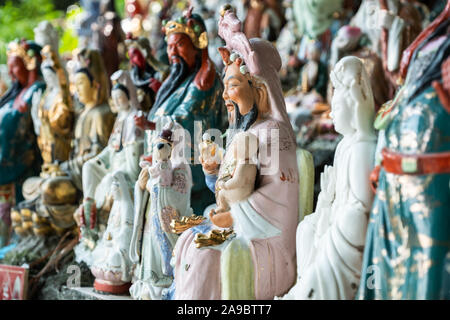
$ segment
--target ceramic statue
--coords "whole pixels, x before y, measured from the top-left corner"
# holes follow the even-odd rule
[[[261,38],[270,41],[275,41],[277,38],[282,28],[286,22],[284,15],[284,8],[281,1],[271,0],[247,0],[243,1],[247,14],[243,26],[244,33],[249,39],[254,37]]]
[[[384,103],[390,99],[388,82],[386,80],[381,58],[366,44],[368,38],[368,34],[363,34],[359,27],[346,25],[341,27],[333,40],[331,48],[331,55],[329,63],[329,67],[332,69],[339,60],[345,56],[351,55],[360,58],[363,62],[370,79],[371,79],[371,86],[375,101],[375,109],[378,110]],[[331,102],[331,85],[329,85],[328,95]]]
[[[94,259],[91,270],[96,279],[94,283],[94,287],[97,291],[115,294],[122,294],[128,291],[131,283],[133,263],[132,265],[129,255],[129,250],[132,232],[134,211],[133,210],[133,200],[130,194],[130,184],[129,179],[123,171],[115,171],[110,179],[111,185],[110,190],[113,200],[113,204],[110,212],[106,229],[93,254]]]
[[[236,203],[231,203],[229,211],[210,215],[210,219],[183,232],[176,244],[174,252],[174,281],[165,298],[180,299],[269,299],[287,292],[294,283],[296,266],[295,253],[295,230],[299,217],[299,182],[294,134],[288,118],[278,75],[281,64],[280,56],[274,46],[267,41],[255,38],[248,40],[241,30],[242,25],[232,8],[228,7],[223,10],[219,23],[219,34],[226,42],[226,47],[220,49],[225,64],[224,87],[223,97],[229,112],[230,130],[227,131],[227,149],[223,159],[233,158],[232,141],[236,136],[236,129],[255,136],[258,142],[257,157],[260,170],[257,175],[254,190],[247,199]],[[211,191],[218,190],[216,182],[227,174],[229,166],[225,160],[222,164],[204,166],[206,179],[210,181]],[[275,142],[270,159],[263,157],[263,150],[270,147]],[[278,132],[278,139],[273,139],[270,132]]]
[[[298,28],[301,35],[305,35],[310,39],[317,39],[329,29],[334,18],[333,13],[338,12],[342,9],[342,0],[321,0],[317,1],[309,0],[293,0],[293,7]]]
[[[75,74],[75,86],[79,101],[83,104],[83,111],[78,116],[75,122],[71,144],[72,148],[68,159],[55,162],[50,165],[50,170],[45,174],[28,179],[23,187],[32,203],[31,209],[38,213],[39,217],[50,220],[52,228],[59,233],[75,228],[76,224],[73,215],[77,207],[82,187],[82,167],[85,162],[96,155],[106,146],[114,121],[114,116],[111,112],[109,106],[106,102],[106,93],[108,89],[108,83],[104,77],[106,73],[102,64],[99,52],[85,49],[80,54],[80,65]],[[63,154],[68,145],[64,145],[52,154]],[[27,210],[28,205],[24,204]]]
[[[193,215],[190,203],[190,193],[192,186],[192,178],[189,164],[178,162],[172,154],[174,146],[172,130],[165,128],[156,139],[152,156],[152,163],[144,162],[142,172],[135,186],[135,213],[130,251],[131,261],[136,265],[134,278],[130,292],[133,299],[161,299],[164,290],[171,285],[173,278],[173,271],[170,263],[173,248],[178,238],[178,234],[174,232],[171,227],[172,220]]]
[[[78,18],[75,26],[79,41],[78,46],[80,48],[88,48],[89,44],[92,40],[92,27],[91,29],[92,24],[96,22],[98,17],[100,16],[100,5],[102,0],[81,0],[79,5],[83,8],[83,12],[79,19]]]
[[[326,166],[321,176],[321,188],[315,212],[305,217],[297,229],[297,283],[284,298],[289,299],[354,299],[359,281],[369,212],[373,198],[369,183],[369,175],[373,167],[376,142],[375,131],[373,127],[374,107],[370,81],[362,61],[356,57],[350,56],[342,59],[336,64],[330,76],[334,89],[331,107],[331,115],[336,131],[344,136],[336,148],[333,166]]]
[[[157,93],[162,81],[166,78],[168,66],[158,61],[152,54],[149,40],[144,37],[134,38],[128,37],[125,41],[128,50],[128,54],[130,61],[131,68],[130,73],[131,78],[137,90],[138,98],[141,108],[144,112],[148,112],[152,107]]]
[[[449,259],[450,227],[448,215],[450,204],[449,182],[450,178],[450,128],[448,124],[450,120],[449,87],[449,60],[450,40],[448,31],[450,24],[450,3],[448,0],[444,11],[418,36],[402,55],[399,74],[404,80],[404,84],[399,90],[394,100],[379,111],[375,125],[380,132],[376,159],[378,165],[372,176],[377,190],[370,215],[358,299],[449,299]]]
[[[92,251],[101,235],[105,222],[105,218],[101,224],[95,221],[103,216],[107,217],[113,200],[110,196],[109,192],[113,176],[118,172],[124,174],[130,185],[128,191],[132,191],[134,182],[138,177],[140,169],[139,164],[139,157],[143,154],[144,140],[144,132],[135,125],[134,118],[139,112],[136,90],[132,82],[128,71],[119,70],[114,73],[111,78],[114,83],[111,94],[113,103],[111,107],[117,115],[108,143],[100,153],[84,163],[82,169],[82,179],[83,201],[75,215],[81,230],[81,243],[76,249],[77,259],[83,260],[90,266],[96,255]]]
[[[167,41],[167,52],[170,63],[170,73],[159,89],[152,108],[147,117],[140,117],[135,120],[146,130],[146,154],[151,155],[153,148],[152,141],[167,124],[175,122],[186,130],[187,139],[195,139],[194,125],[201,127],[200,132],[213,128],[223,131],[226,127],[226,109],[220,97],[222,93],[222,83],[213,63],[210,59],[208,53],[208,39],[203,20],[198,14],[192,13],[192,7],[176,19],[166,22],[164,30]],[[206,192],[207,188],[201,166],[194,161],[194,145],[192,141],[186,151],[186,160],[190,163],[194,182],[191,197],[191,203],[195,214],[201,215],[206,206],[214,203],[214,197]]]
[[[414,4],[415,1],[395,0],[380,0],[380,10],[378,14],[381,30],[380,38],[381,44],[381,56],[386,76],[391,86],[391,97],[400,82],[398,71],[400,66],[400,61],[402,53],[420,33],[422,29],[422,22],[423,18],[420,12]]]
[[[36,95],[33,100],[31,114],[43,163],[39,177],[30,177],[23,183],[22,190],[25,201],[18,204],[16,215],[19,211],[24,219],[26,215],[31,214],[32,222],[32,233],[37,236],[45,236],[55,232],[61,232],[65,229],[57,226],[66,223],[55,216],[51,216],[38,205],[39,187],[44,180],[59,172],[59,163],[68,161],[71,150],[71,142],[75,115],[73,111],[67,75],[57,54],[50,45],[46,45],[41,52],[44,59],[41,65],[41,71],[46,84],[46,91],[41,95]],[[16,234],[22,234],[23,223],[15,226]]]
[[[10,88],[0,99],[0,223],[2,231],[9,230],[11,223],[10,214],[11,207],[23,200],[21,186],[28,177],[38,174],[41,161],[34,131],[31,113],[33,97],[40,95],[45,88],[45,83],[41,78],[39,70],[42,59],[40,52],[42,48],[34,42],[22,40],[9,43],[7,49],[8,67],[12,82]],[[6,245],[8,232],[3,232],[0,236],[0,245]],[[26,223],[23,233],[31,232],[31,223]],[[22,224],[20,214],[12,217],[18,224]]]
[[[96,20],[91,26],[92,33],[91,37],[93,43],[92,47],[100,52],[102,56],[108,77],[110,77],[113,73],[119,69],[119,65],[121,61],[121,56],[123,57],[125,52],[123,50],[123,43],[125,39],[125,35],[120,24],[120,17],[117,12],[114,0],[100,0],[99,15]]]

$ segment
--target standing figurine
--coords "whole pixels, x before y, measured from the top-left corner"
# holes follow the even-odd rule
[[[172,220],[192,215],[192,210],[190,206],[190,193],[192,186],[192,178],[189,165],[181,162],[176,162],[172,156],[173,144],[173,132],[169,129],[164,129],[156,139],[153,152],[152,165],[144,165],[143,170],[147,171],[148,179],[143,179],[142,173],[135,187],[135,214],[132,239],[130,250],[130,258],[136,265],[135,278],[130,289],[131,296],[135,299],[160,299],[164,289],[169,288],[173,280],[173,270],[170,262],[173,249],[178,238],[177,234],[172,231],[171,224]]]
[[[449,299],[450,224],[449,219],[450,195],[450,116],[448,71],[450,48],[450,0],[443,11],[414,41],[403,54],[400,69],[400,76],[405,78],[404,84],[397,93],[393,103],[380,110],[374,126],[380,131],[376,160],[379,165],[373,173],[373,181],[377,183],[376,193],[370,216],[358,299]]]
[[[120,24],[120,18],[116,10],[115,4],[115,0],[100,0],[99,15],[96,20],[91,26],[93,47],[101,53],[107,73],[110,78],[112,74],[119,69],[120,62],[125,52],[123,50],[123,43],[125,39],[125,35]]]
[[[12,80],[12,84],[8,91],[0,98],[0,223],[2,231],[10,229],[10,211],[11,207],[23,200],[21,186],[24,180],[31,176],[38,174],[41,161],[34,131],[31,113],[32,101],[36,94],[40,95],[45,88],[45,84],[41,78],[39,70],[42,59],[40,52],[42,48],[33,42],[23,40],[9,43],[7,51],[9,72]],[[5,245],[8,237],[7,232],[1,232],[0,237],[0,246]]]
[[[228,6],[223,9],[219,24],[219,35],[226,41],[227,47],[220,49],[225,65],[224,83],[225,87],[223,97],[229,112],[230,128],[255,135],[258,140],[258,150],[257,155],[259,170],[256,179],[254,190],[246,200],[232,204],[229,211],[211,215],[210,221],[191,228],[183,233],[178,240],[174,252],[174,284],[168,296],[177,299],[271,299],[275,296],[285,294],[294,283],[296,266],[295,251],[295,231],[299,216],[299,182],[294,134],[288,118],[279,80],[278,72],[281,66],[281,59],[275,47],[267,41],[255,38],[248,40],[240,30],[241,23],[235,14],[233,9]],[[220,165],[203,167],[209,180],[219,179],[227,169],[227,161]],[[227,135],[227,143],[231,140],[237,137],[230,129]],[[228,146],[224,159],[231,158],[228,153],[233,151]],[[272,154],[265,158],[264,153],[270,149]]]
[[[344,58],[338,62],[331,73],[331,78],[334,88],[331,115],[336,131],[342,134],[343,138],[338,144],[332,167],[326,167],[321,176],[321,190],[315,212],[304,219],[297,228],[297,283],[284,298],[302,299],[351,299],[355,297],[359,281],[369,212],[373,197],[369,183],[369,174],[372,169],[376,144],[376,135],[373,126],[374,106],[370,80],[360,59],[352,56]]]

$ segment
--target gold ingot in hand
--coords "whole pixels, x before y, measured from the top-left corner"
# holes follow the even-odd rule
[[[25,232],[28,232],[32,230],[33,225],[32,221],[24,221],[26,222],[22,222],[22,227]]]
[[[184,216],[179,219],[173,219],[170,224],[170,226],[172,233],[180,234],[185,231],[189,229],[202,223],[206,218],[202,216],[199,216],[193,215],[189,217]]]
[[[21,224],[22,220],[21,216],[19,212],[20,211],[14,210],[12,211],[11,212],[11,219],[13,224]]]
[[[36,212],[33,212],[32,215],[32,220],[35,225],[47,225],[49,224],[49,220],[47,218],[39,216]]]
[[[228,238],[236,236],[233,230],[233,229],[220,230],[214,229],[209,232],[205,235],[200,233],[196,234],[194,241],[196,243],[196,247],[199,248],[210,246],[219,245],[226,241]]]
[[[48,235],[52,232],[52,228],[49,224],[48,226],[41,226],[37,227],[35,226],[33,227],[33,231],[34,235],[38,236],[39,237],[44,237]]]
[[[31,220],[32,216],[32,213],[30,209],[24,208],[20,210],[20,214],[22,218],[22,220],[27,221]]]

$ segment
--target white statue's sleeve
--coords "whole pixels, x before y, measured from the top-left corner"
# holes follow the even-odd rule
[[[352,153],[348,166],[353,169],[349,173],[349,182],[350,186],[348,203],[346,205],[346,209],[337,217],[338,227],[346,239],[355,246],[363,246],[365,242],[366,232],[368,221],[369,212],[373,199],[373,194],[369,185],[369,176],[373,166],[372,162],[375,146],[371,147],[368,145],[361,148],[356,148],[356,152]]]
[[[143,140],[137,141],[124,147],[123,153],[124,151],[126,154],[126,161],[120,166],[119,170],[127,174],[131,181],[136,181],[141,169],[139,165],[139,158],[141,154],[143,154]]]
[[[133,229],[130,246],[130,250],[129,254],[130,256],[130,260],[134,263],[138,263],[140,259],[141,250],[140,245],[144,225],[145,205],[149,198],[149,194],[146,189],[142,190],[137,181],[134,188],[134,216]]]
[[[39,91],[34,92],[32,97],[31,106],[31,111],[30,111],[35,133],[38,137],[40,133],[40,131],[41,121],[39,117],[39,107],[41,102],[42,96],[42,90],[37,90]]]
[[[82,171],[83,194],[84,198],[88,197],[94,199],[98,185],[100,184],[104,176],[108,173],[108,169],[110,165],[110,158],[111,150],[109,146],[107,146],[97,156],[87,161],[83,164]]]

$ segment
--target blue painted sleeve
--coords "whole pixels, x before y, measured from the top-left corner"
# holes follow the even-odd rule
[[[215,191],[215,186],[217,178],[217,175],[211,175],[205,174],[205,181],[208,188],[214,193]]]

